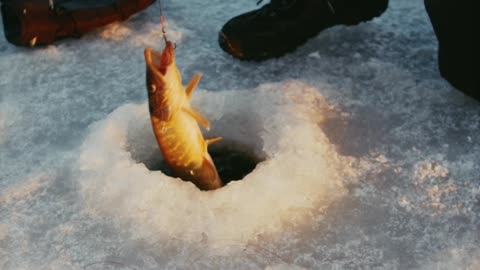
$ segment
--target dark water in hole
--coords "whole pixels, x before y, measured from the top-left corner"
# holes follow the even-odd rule
[[[209,148],[209,152],[216,166],[218,173],[224,184],[228,184],[229,182],[241,180],[255,169],[256,165],[263,160],[237,146],[215,146],[215,145]],[[149,162],[150,164],[145,163],[148,169],[155,171],[161,171],[167,175],[172,177],[176,177],[172,173],[166,162],[162,159],[160,160]]]

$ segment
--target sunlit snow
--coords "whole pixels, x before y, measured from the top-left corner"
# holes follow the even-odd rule
[[[480,269],[480,103],[463,95],[440,77],[436,64],[437,43],[422,1],[391,1],[389,10],[380,18],[352,27],[339,26],[325,31],[291,54],[261,63],[241,62],[225,54],[217,45],[217,32],[230,17],[254,8],[256,1],[163,1],[168,37],[177,44],[176,59],[185,83],[197,72],[205,75],[192,98],[192,106],[210,120],[212,128],[204,137],[225,137],[218,147],[234,145],[260,160],[253,172],[219,190],[203,192],[190,183],[149,168],[162,158],[151,130],[147,103],[143,51],[144,47],[162,48],[158,3],[126,22],[114,24],[78,39],[69,39],[47,47],[34,49],[17,48],[0,39],[0,269],[270,269],[411,269],[434,270]]]

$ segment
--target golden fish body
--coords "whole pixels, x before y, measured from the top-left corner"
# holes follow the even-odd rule
[[[210,190],[219,188],[223,185],[207,149],[209,144],[221,139],[204,140],[199,124],[209,129],[209,122],[190,107],[190,98],[202,75],[195,75],[186,88],[182,86],[180,73],[175,64],[174,50],[172,42],[168,42],[161,55],[148,47],[145,51],[145,58],[147,69],[147,88],[149,99],[149,106],[152,126],[156,138],[165,159],[175,176],[194,183],[199,188],[203,190]]]

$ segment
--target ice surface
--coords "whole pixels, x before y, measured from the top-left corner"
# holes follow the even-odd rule
[[[193,98],[193,106],[211,121],[212,129],[206,137],[225,136],[224,145],[237,144],[263,160],[250,175],[217,191],[201,192],[191,184],[148,169],[148,164],[161,158],[149,124],[145,84],[144,47],[162,48],[158,3],[127,22],[114,24],[77,40],[68,40],[37,50],[15,48],[0,38],[0,269],[363,269],[480,270],[480,104],[453,88],[439,76],[436,64],[436,41],[422,2],[392,0],[388,11],[380,18],[352,27],[339,26],[325,31],[290,55],[260,63],[240,62],[223,53],[216,43],[217,33],[227,18],[256,7],[254,1],[244,2],[186,0],[163,2],[169,38],[177,43],[177,63],[186,82],[197,71],[205,74]]]

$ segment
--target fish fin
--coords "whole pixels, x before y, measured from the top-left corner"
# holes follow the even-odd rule
[[[205,141],[208,146],[214,143],[221,141],[223,138],[221,137],[217,137],[215,138],[209,139],[205,140]]]
[[[186,92],[187,97],[189,100],[193,92],[199,83],[203,75],[201,74],[195,74],[193,78],[191,80],[187,86],[185,90]]]
[[[210,125],[209,121],[204,118],[201,114],[195,111],[191,108],[182,108],[183,110],[184,111],[194,118],[197,122],[207,130],[210,130]]]

